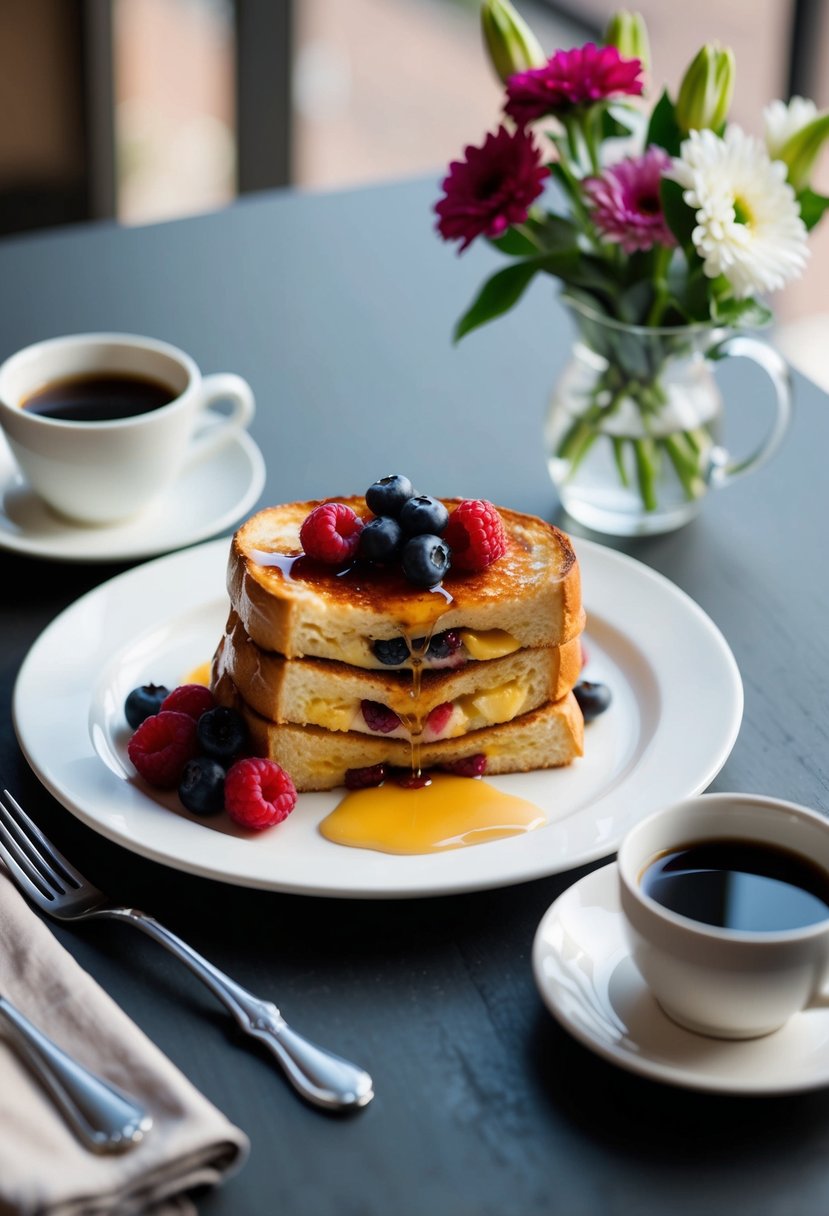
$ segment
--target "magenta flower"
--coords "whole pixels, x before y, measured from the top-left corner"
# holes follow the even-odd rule
[[[507,100],[504,109],[519,125],[524,126],[546,115],[558,114],[583,104],[588,104],[619,94],[639,95],[643,92],[642,65],[640,59],[623,59],[615,46],[598,47],[591,42],[582,47],[557,51],[544,67],[518,73],[510,77],[507,83]]]
[[[452,162],[442,185],[445,195],[434,207],[439,219],[436,228],[445,240],[461,240],[460,253],[477,237],[483,235],[493,238],[500,236],[512,225],[525,222],[531,204],[543,191],[549,173],[542,161],[542,154],[530,136],[520,129],[512,133],[501,126],[495,134],[487,134],[483,146],[466,146],[464,160]]]
[[[618,243],[626,253],[649,250],[655,245],[672,246],[676,243],[663,214],[660,197],[661,174],[672,165],[671,157],[660,147],[652,146],[643,155],[627,158],[605,169],[601,176],[587,179],[582,186],[591,206],[592,218],[598,230],[608,241]]]

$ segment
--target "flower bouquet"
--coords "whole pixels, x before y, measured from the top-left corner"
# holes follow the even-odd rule
[[[781,397],[783,372],[751,348],[728,349],[735,330],[760,327],[772,318],[764,298],[800,274],[807,262],[809,230],[821,219],[829,201],[809,186],[816,158],[829,134],[829,115],[804,98],[772,102],[764,112],[765,139],[746,133],[728,120],[736,74],[733,53],[717,45],[704,45],[689,64],[674,98],[666,87],[652,106],[644,100],[649,56],[646,26],[639,15],[622,11],[611,19],[602,44],[557,51],[548,58],[509,0],[483,0],[482,23],[488,55],[505,88],[502,125],[450,165],[436,209],[439,235],[464,249],[483,237],[509,261],[487,280],[456,326],[455,340],[511,309],[539,273],[560,280],[580,341],[553,399],[546,434],[550,472],[571,515],[601,528],[601,515],[579,513],[579,502],[604,497],[605,514],[626,510],[641,521],[614,531],[664,530],[662,524],[641,525],[642,516],[664,514],[666,528],[691,517],[696,502],[724,471],[727,458],[718,442],[721,400],[710,372],[710,361],[727,353],[753,354],[772,374]]]

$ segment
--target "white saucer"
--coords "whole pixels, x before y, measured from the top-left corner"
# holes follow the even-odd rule
[[[135,519],[106,527],[85,526],[66,520],[51,511],[29,488],[19,472],[4,438],[0,435],[0,549],[67,562],[99,562],[146,558],[188,546],[220,533],[241,518],[258,500],[265,482],[265,463],[261,451],[247,432],[241,432],[215,454],[187,468],[159,502]]]
[[[692,1089],[735,1094],[775,1094],[813,1089],[829,1084],[829,1009],[815,1009],[795,1015],[782,1029],[763,1038],[739,1041],[719,1040],[685,1031],[663,1014],[631,960],[624,939],[617,885],[616,863],[593,872],[565,891],[546,912],[536,932],[533,949],[533,970],[542,999],[559,1022],[584,1045],[618,1066],[655,1080]]]

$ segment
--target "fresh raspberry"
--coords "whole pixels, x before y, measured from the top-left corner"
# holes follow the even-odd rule
[[[303,550],[308,557],[328,565],[344,565],[356,555],[363,523],[350,507],[339,503],[323,503],[314,508],[306,518],[301,527],[300,540]]]
[[[581,667],[583,668],[588,665],[589,659],[589,653],[582,640],[580,643],[581,659]]]
[[[357,790],[379,786],[386,780],[386,767],[383,763],[373,766],[346,770],[345,778],[345,787],[350,790]]]
[[[439,705],[432,709],[429,714],[426,721],[426,727],[435,735],[440,735],[445,728],[453,712],[453,702],[447,702]]]
[[[257,757],[250,757],[238,761],[228,770],[225,780],[225,808],[230,818],[243,827],[260,830],[282,822],[293,811],[297,798],[296,788],[290,776],[275,762]]]
[[[203,685],[197,684],[187,684],[176,687],[162,702],[161,711],[174,711],[186,714],[197,721],[201,714],[214,708],[216,704],[215,699],[210,689]]]
[[[443,536],[451,551],[452,568],[472,572],[481,571],[503,556],[507,549],[508,542],[502,519],[496,507],[485,500],[463,500],[451,515]]]
[[[159,788],[173,788],[179,785],[185,765],[197,754],[198,748],[195,719],[184,713],[166,710],[146,718],[132,735],[128,744],[128,756],[139,774],[150,784]]]
[[[371,731],[387,734],[395,730],[400,724],[400,717],[388,707],[378,702],[363,699],[361,703],[361,709],[365,723]]]
[[[442,770],[456,776],[472,778],[484,776],[487,766],[487,758],[485,754],[480,753],[457,760],[445,763],[441,766]]]

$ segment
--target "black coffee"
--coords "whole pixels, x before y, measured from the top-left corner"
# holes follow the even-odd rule
[[[98,422],[124,419],[147,413],[171,402],[178,394],[160,381],[132,375],[111,373],[68,377],[50,382],[23,400],[22,407],[29,412],[55,419],[77,422]]]
[[[688,918],[713,926],[744,931],[763,932],[800,928],[829,918],[829,874],[802,856],[784,849],[742,840],[712,840],[678,848],[659,856],[647,866],[640,879],[643,891],[661,905]]]

